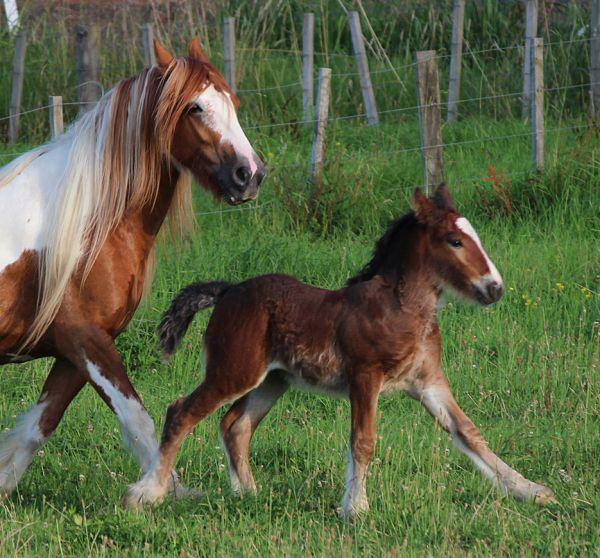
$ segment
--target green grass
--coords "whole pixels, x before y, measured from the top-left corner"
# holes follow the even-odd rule
[[[335,511],[342,494],[349,427],[348,402],[291,391],[274,408],[255,435],[251,456],[260,494],[240,501],[230,493],[224,457],[217,439],[219,413],[199,425],[183,447],[177,463],[186,484],[205,490],[205,500],[170,503],[138,513],[123,512],[117,504],[127,485],[138,477],[138,467],[122,448],[116,420],[91,389],[85,388],[46,447],[27,472],[16,493],[0,504],[0,555],[95,555],[110,554],[183,556],[320,555],[594,555],[600,546],[599,487],[600,434],[598,376],[600,257],[598,246],[598,143],[596,135],[570,131],[548,135],[546,173],[538,179],[528,174],[528,138],[459,146],[445,152],[449,183],[461,211],[471,219],[505,279],[508,291],[498,304],[485,310],[451,300],[440,314],[444,348],[443,364],[459,402],[500,456],[527,477],[554,488],[559,503],[543,509],[502,496],[486,483],[418,404],[399,394],[381,400],[378,426],[380,438],[367,483],[372,511],[352,523],[339,522]],[[252,141],[267,156],[271,171],[258,204],[249,209],[222,211],[203,193],[197,193],[198,231],[178,253],[162,250],[152,296],[117,343],[133,381],[160,429],[168,403],[197,386],[202,376],[200,338],[210,314],[198,316],[180,350],[168,364],[160,361],[154,333],[160,315],[178,289],[197,278],[238,280],[266,272],[286,272],[323,287],[337,288],[364,263],[388,219],[407,210],[409,196],[421,173],[418,153],[385,154],[418,143],[414,120],[399,121],[373,129],[356,122],[338,124],[330,131],[329,162],[324,186],[315,189],[305,181],[309,133],[303,129],[271,135],[252,133]],[[42,361],[4,368],[0,414],[3,428],[36,399],[51,362]],[[444,129],[445,141],[519,133],[527,128],[521,122],[473,119]],[[511,212],[505,215],[485,178],[490,164],[516,176],[510,182]]]

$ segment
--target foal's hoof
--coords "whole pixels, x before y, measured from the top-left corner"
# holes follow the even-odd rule
[[[540,506],[544,506],[553,504],[557,504],[558,502],[555,497],[553,492],[550,488],[546,487],[540,485],[541,491],[537,492],[534,498],[535,503]]]
[[[347,503],[343,503],[340,507],[337,508],[337,513],[340,520],[346,521],[350,521],[369,511],[369,506],[368,501],[364,500],[364,501],[355,502],[352,504]]]

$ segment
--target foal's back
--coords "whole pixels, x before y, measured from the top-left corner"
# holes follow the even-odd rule
[[[402,302],[397,291],[380,277],[334,291],[309,286],[287,275],[264,275],[230,287],[217,304],[206,331],[205,342],[207,353],[207,374],[229,374],[241,367],[269,371],[275,369],[284,371],[288,382],[301,388],[327,392],[332,395],[342,395],[346,392],[348,369],[354,365],[368,363],[380,368],[392,382],[413,366],[418,344],[425,341],[420,334],[426,327],[421,317],[416,318],[410,310],[410,306]]]

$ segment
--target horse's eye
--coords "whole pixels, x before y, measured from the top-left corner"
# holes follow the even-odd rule
[[[449,239],[448,242],[453,248],[458,248],[462,247],[462,243],[460,240],[456,239]]]
[[[203,110],[199,105],[195,104],[194,104],[189,107],[188,112],[191,115],[197,115],[203,112]]]

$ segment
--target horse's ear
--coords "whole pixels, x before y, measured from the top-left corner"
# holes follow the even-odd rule
[[[448,189],[445,183],[441,183],[436,189],[431,199],[437,207],[441,209],[455,212],[456,210],[455,206]]]
[[[199,40],[195,37],[189,44],[188,50],[190,57],[194,58],[199,61],[204,63],[208,61],[204,55],[201,48]]]
[[[413,197],[413,204],[415,215],[419,221],[426,224],[432,221],[435,207],[431,200],[424,194],[420,188],[416,188]]]
[[[157,39],[153,39],[154,44],[154,48],[157,62],[161,68],[166,69],[173,60],[173,56],[159,43]]]

